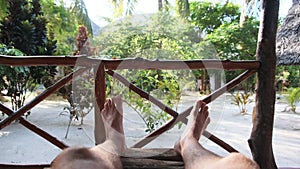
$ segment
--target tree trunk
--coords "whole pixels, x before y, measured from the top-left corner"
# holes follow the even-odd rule
[[[261,66],[258,72],[258,76],[256,96],[256,112],[254,116],[254,120],[253,125],[251,136],[248,142],[251,149],[254,160],[259,164],[260,168],[265,169],[272,169],[277,168],[274,157],[273,153],[272,142],[272,138],[274,119],[275,91],[275,80],[276,58],[275,48],[278,16],[279,4],[279,0],[262,0],[262,7],[261,20],[258,40],[257,53],[257,60],[261,62]]]
[[[161,11],[162,11],[163,7],[163,3],[162,0],[158,0],[158,10]]]
[[[240,20],[240,26],[243,27],[245,22],[247,18],[247,12],[248,6],[251,1],[252,0],[244,0],[244,2],[241,13]]]
[[[295,4],[299,2],[299,0],[293,0],[293,4]]]

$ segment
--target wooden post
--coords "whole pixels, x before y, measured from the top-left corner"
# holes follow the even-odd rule
[[[274,118],[275,92],[275,80],[276,58],[275,48],[277,27],[278,20],[279,0],[262,0],[262,7],[261,18],[257,49],[256,56],[257,54],[257,60],[261,62],[261,66],[258,72],[258,76],[256,96],[256,112],[254,118],[253,126],[251,136],[248,142],[251,149],[254,160],[259,164],[260,168],[265,169],[272,169],[277,168],[274,158],[273,150],[272,145],[272,138]]]
[[[95,102],[94,121],[95,119],[94,126],[94,131],[95,143],[96,145],[99,144],[103,143],[106,139],[106,134],[104,126],[102,117],[100,113],[100,112],[104,107],[106,90],[105,75],[105,66],[102,61],[101,63],[94,67],[95,81],[95,85],[94,83],[95,89]]]

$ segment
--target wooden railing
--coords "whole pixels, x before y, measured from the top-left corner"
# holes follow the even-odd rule
[[[260,66],[259,61],[237,61],[201,60],[171,61],[164,61],[156,60],[152,61],[139,58],[135,59],[119,59],[115,60],[97,59],[86,57],[44,56],[33,56],[29,57],[17,56],[13,57],[0,55],[0,65],[13,66],[77,66],[81,68],[79,69],[61,79],[53,85],[48,88],[43,92],[18,110],[14,111],[1,104],[0,105],[0,110],[9,116],[0,122],[0,129],[2,129],[15,120],[19,119],[20,123],[29,129],[63,150],[68,146],[49,134],[26,120],[22,116],[26,112],[31,109],[57,90],[62,87],[87,70],[94,67],[95,81],[95,132],[96,143],[102,143],[105,139],[105,133],[99,112],[104,106],[105,101],[106,85],[105,79],[106,74],[111,76],[122,83],[143,98],[147,99],[167,113],[172,116],[171,120],[136,143],[132,147],[139,148],[144,146],[156,138],[161,134],[170,129],[180,121],[186,124],[187,120],[186,118],[193,107],[190,107],[181,113],[177,112],[171,108],[165,105],[157,99],[150,95],[133,84],[121,75],[113,71],[115,70],[126,69],[161,70],[187,70],[208,69],[231,70],[246,70],[243,73],[222,87],[212,93],[203,99],[207,103],[209,103],[227,91],[233,88],[241,82],[256,73]],[[205,131],[203,135],[230,152],[234,152],[237,151],[229,145],[207,131]]]

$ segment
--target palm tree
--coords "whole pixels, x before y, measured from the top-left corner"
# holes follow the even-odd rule
[[[124,0],[110,0],[114,7],[114,16],[116,17],[120,17],[124,15],[126,16],[131,15],[132,15],[135,9],[135,6],[138,2],[138,0],[127,0],[126,3],[126,7],[125,4],[124,6],[125,2]],[[168,0],[158,0],[158,10],[161,11],[163,10],[168,11],[169,9],[170,4]],[[182,7],[181,9],[185,9],[184,10],[186,13],[187,16],[189,13],[189,7],[188,3],[189,4],[188,0],[177,0]]]
[[[139,1],[135,0],[128,0],[127,3],[127,7],[125,13],[125,15],[132,15],[134,11],[135,7],[135,4]]]
[[[166,10],[164,11],[169,11],[170,4],[168,0],[163,0],[165,1],[161,0],[158,0],[158,10],[161,11]]]
[[[162,0],[158,0],[158,9],[160,12],[163,8],[163,4]]]
[[[90,33],[92,34],[93,30],[92,32],[92,22],[88,15],[88,12],[84,2],[84,0],[74,0],[72,5],[71,6],[71,12],[74,13],[79,20],[80,24],[85,25]]]
[[[116,17],[120,17],[124,15],[126,16],[131,15],[132,15],[135,9],[135,6],[138,1],[139,0],[127,0],[126,3],[126,8],[124,5],[124,0],[110,0],[111,4],[112,3],[114,7],[114,16]]]
[[[258,17],[259,15],[260,4],[260,0],[244,0],[243,5],[241,12],[240,21],[240,26],[242,27],[249,16],[253,16]]]

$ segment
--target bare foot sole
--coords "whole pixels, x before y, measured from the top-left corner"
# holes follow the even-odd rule
[[[119,96],[117,96],[107,100],[102,111],[101,112],[103,118],[106,134],[106,141],[101,145],[98,146],[101,147],[101,148],[111,152],[111,153],[118,154],[123,153],[126,148],[124,133],[123,124],[123,117],[122,98]]]
[[[117,96],[110,99],[108,99],[104,106],[104,109],[101,111],[102,115],[105,125],[107,134],[110,135],[108,134],[112,131],[110,130],[114,130],[119,133],[124,135],[123,122],[123,115],[122,102],[122,98],[119,96]]]
[[[201,100],[197,100],[199,101],[196,101],[194,106],[190,114],[186,128],[183,133],[180,139],[180,140],[177,141],[174,146],[174,150],[179,154],[181,154],[181,148],[184,143],[186,139],[193,139],[199,141],[200,137],[206,128],[210,121],[208,110],[206,103]]]

